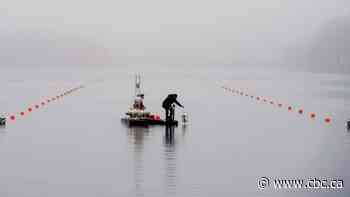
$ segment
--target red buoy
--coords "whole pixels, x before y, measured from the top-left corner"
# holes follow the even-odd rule
[[[292,107],[290,105],[288,108],[289,111],[292,111]]]
[[[299,114],[303,114],[303,109],[299,109],[298,112]]]
[[[329,117],[327,117],[324,119],[326,123],[330,123],[331,122],[331,118]]]
[[[28,111],[31,112],[32,110],[32,108],[28,108]]]
[[[314,113],[310,113],[310,118],[314,119],[316,116],[316,114]]]
[[[11,120],[15,120],[15,116],[13,115],[11,115],[10,118]]]
[[[20,115],[23,116],[26,114],[24,112],[20,112]]]

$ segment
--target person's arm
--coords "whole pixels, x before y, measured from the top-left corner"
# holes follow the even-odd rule
[[[180,104],[177,100],[173,101],[179,106],[183,108],[184,108],[184,106]]]

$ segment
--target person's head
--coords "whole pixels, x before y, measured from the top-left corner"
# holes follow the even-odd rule
[[[170,94],[167,96],[175,99],[177,98],[177,94]]]

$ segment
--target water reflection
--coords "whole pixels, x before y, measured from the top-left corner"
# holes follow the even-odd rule
[[[178,188],[177,171],[177,151],[176,147],[183,137],[185,136],[188,128],[185,126],[179,127],[179,128],[171,126],[172,127],[165,127],[160,130],[155,128],[154,134],[150,135],[151,131],[153,127],[126,127],[127,131],[129,144],[133,154],[134,172],[134,182],[135,186],[134,188],[135,196],[145,196],[147,191],[148,191],[146,182],[147,174],[146,163],[149,161],[146,161],[145,153],[144,153],[146,146],[159,146],[155,141],[163,139],[163,150],[162,151],[163,157],[159,157],[164,160],[163,177],[163,181],[165,196],[176,196]],[[151,144],[146,144],[147,140],[153,143]],[[180,137],[178,140],[175,136]],[[157,149],[162,147],[154,147]]]
[[[1,144],[6,134],[6,127],[3,125],[1,125],[0,128],[0,144]]]
[[[175,131],[175,127],[173,126],[166,126],[165,130],[164,143],[164,150],[165,170],[165,187],[166,195],[169,196],[175,196],[176,194],[177,179],[176,174],[176,150],[175,135],[174,137]]]
[[[143,154],[145,138],[149,135],[149,128],[147,127],[128,127],[128,137],[129,141],[132,146],[133,150],[134,164],[134,174],[135,192],[136,196],[144,196],[144,192],[143,185],[145,181],[144,179],[145,175],[144,164]]]
[[[185,136],[188,129],[188,125],[187,124],[183,124],[181,127],[182,133],[183,138]]]

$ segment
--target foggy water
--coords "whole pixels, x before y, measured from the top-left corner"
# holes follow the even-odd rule
[[[1,83],[0,110],[7,115],[17,114],[28,107],[78,85],[85,84],[85,88],[32,112],[0,129],[0,197],[7,197],[53,197],[70,196],[74,197],[105,196],[299,196],[349,196],[350,166],[350,133],[345,128],[345,120],[350,117],[350,102],[349,77],[345,75],[335,75],[289,72],[274,70],[212,68],[202,69],[169,69],[162,67],[149,67],[142,69],[142,84],[145,95],[145,104],[148,110],[162,114],[161,103],[168,93],[178,93],[180,101],[189,115],[189,125],[185,126],[180,125],[174,129],[174,136],[171,140],[165,137],[165,127],[130,128],[122,124],[120,119],[131,104],[133,96],[133,75],[137,67],[129,67],[121,69],[55,69],[27,69],[19,71],[11,68],[2,69]],[[290,178],[315,178],[340,179],[344,181],[344,188],[336,190],[316,189],[276,190],[271,187],[264,190],[258,189],[257,180],[261,177]],[[318,115],[313,122],[306,114],[302,115],[261,102],[224,91],[220,85],[232,87],[257,96],[261,96],[296,107],[302,107],[306,113],[314,112]],[[329,126],[322,121],[326,115],[332,117],[332,122]],[[177,118],[182,113],[182,109],[177,109]]]

